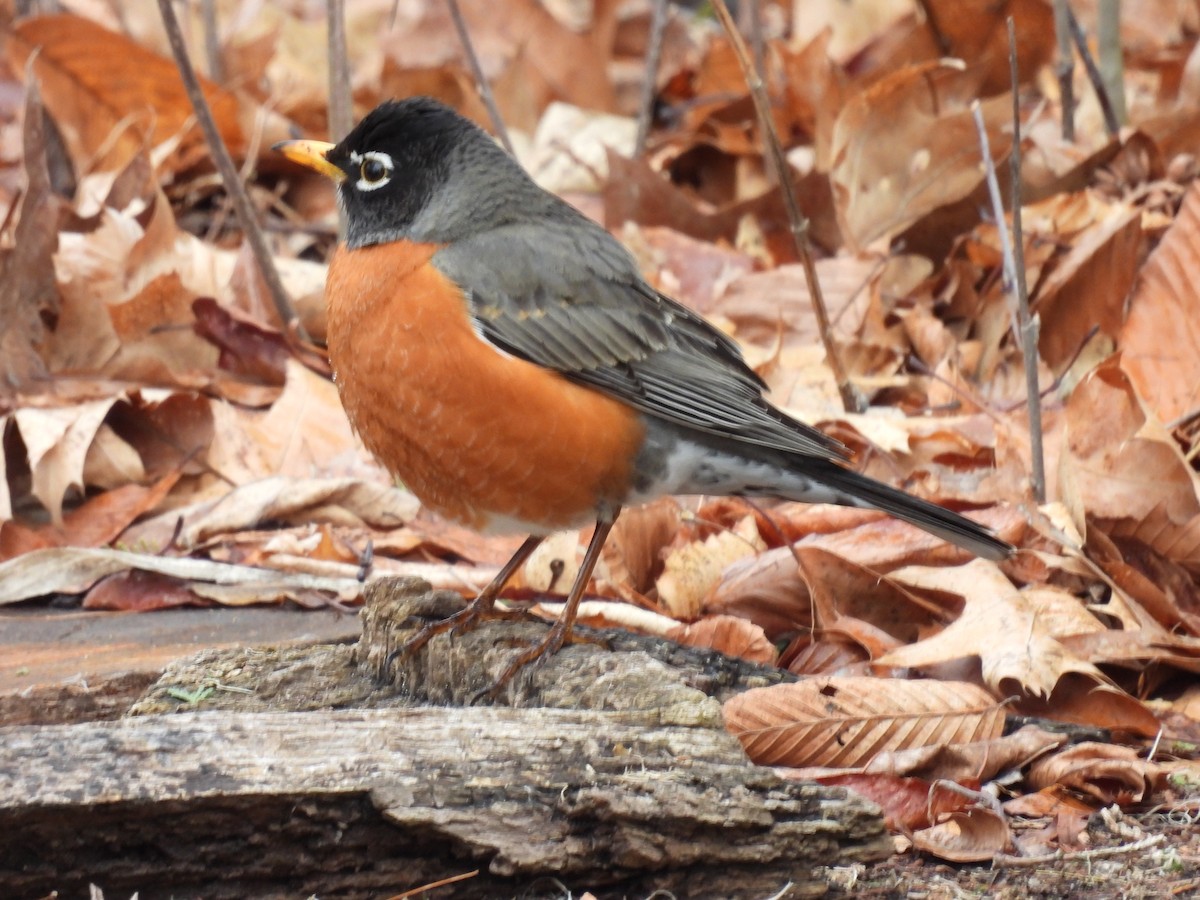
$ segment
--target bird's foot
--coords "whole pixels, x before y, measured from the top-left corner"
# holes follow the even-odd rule
[[[518,672],[531,665],[536,669],[561,649],[573,630],[560,622],[555,623],[544,639],[516,656],[490,686],[478,692],[471,697],[468,705],[474,705],[484,699],[493,700]]]
[[[497,609],[494,605],[494,598],[483,594],[478,597],[461,610],[449,616],[423,625],[407,640],[399,647],[391,652],[385,661],[385,670],[390,668],[397,659],[412,655],[421,649],[435,636],[446,633],[455,636],[467,633],[475,629],[486,619],[512,619],[533,618],[528,611],[520,609],[511,610]]]
[[[609,644],[607,637],[602,633],[593,633],[587,630],[581,634],[559,620],[549,631],[544,639],[525,650],[512,659],[503,671],[488,687],[473,694],[467,704],[474,705],[483,700],[494,700],[505,686],[522,670],[528,668],[532,671],[543,665],[564,646],[569,643],[589,643],[608,648]]]

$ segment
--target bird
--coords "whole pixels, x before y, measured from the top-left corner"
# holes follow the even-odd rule
[[[339,143],[296,139],[274,145],[288,159],[333,179],[345,218],[344,237],[330,257],[326,286],[327,348],[336,385],[349,420],[369,451],[430,510],[477,531],[529,535],[510,560],[464,610],[419,629],[400,651],[413,653],[439,632],[463,633],[492,613],[502,589],[548,534],[595,524],[584,558],[558,619],[541,642],[518,654],[496,682],[501,685],[523,667],[558,651],[571,636],[581,598],[620,510],[666,495],[721,495],[776,498],[881,510],[988,560],[1003,560],[1015,548],[972,520],[852,470],[843,444],[771,405],[763,382],[732,338],[646,281],[628,250],[604,228],[537,184],[483,129],[435,99],[387,100],[367,114]]]

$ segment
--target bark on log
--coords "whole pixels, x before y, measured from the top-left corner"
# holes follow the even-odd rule
[[[5,896],[79,896],[90,881],[119,898],[137,890],[142,898],[381,897],[476,868],[480,874],[437,891],[438,897],[560,896],[590,890],[599,897],[640,897],[662,888],[680,897],[766,897],[792,883],[791,897],[816,894],[824,887],[814,868],[879,859],[891,850],[876,808],[841,789],[789,782],[747,762],[737,742],[721,727],[718,696],[780,677],[776,672],[699,651],[627,636],[611,639],[617,650],[577,644],[520,677],[505,696],[519,703],[559,702],[576,708],[402,708],[391,681],[401,681],[421,702],[458,700],[485,685],[527,641],[545,633],[543,623],[490,622],[469,636],[440,637],[412,658],[387,658],[419,616],[450,601],[418,582],[390,582],[371,588],[363,642],[358,646],[205,653],[189,666],[175,666],[140,706],[141,711],[181,710],[112,722],[0,729],[0,882]],[[277,703],[305,711],[267,711]]]

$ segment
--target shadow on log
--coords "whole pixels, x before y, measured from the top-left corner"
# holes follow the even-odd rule
[[[458,638],[440,636],[411,658],[387,659],[424,616],[442,616],[459,597],[431,591],[422,582],[389,580],[370,586],[359,645],[210,652],[172,667],[125,720],[0,730],[0,882],[11,896],[78,896],[93,882],[116,898],[138,891],[142,898],[386,897],[451,875],[478,870],[475,876],[436,890],[435,897],[577,896],[642,897],[663,889],[679,897],[768,897],[790,884],[789,898],[822,893],[817,868],[871,861],[887,855],[891,845],[874,806],[840,789],[790,782],[747,762],[738,743],[721,726],[719,701],[732,693],[786,677],[770,669],[648,638],[608,633],[610,648],[580,642],[514,680],[504,697],[512,706],[464,708],[457,704],[484,687],[547,626],[537,622],[495,621]]]

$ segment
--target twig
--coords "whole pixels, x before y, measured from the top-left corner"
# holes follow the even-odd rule
[[[1017,270],[1013,249],[1008,230],[1005,226],[1005,217],[996,170],[991,155],[990,144],[978,101],[973,101],[971,107],[982,155],[993,213],[1001,246],[1003,263],[1003,284],[1006,294],[1015,295],[1017,291]],[[1028,402],[1032,417],[1032,409],[1036,406],[1040,411],[1040,403]],[[1022,330],[1014,322],[1014,328],[1021,337]],[[1028,352],[1024,350],[1023,343],[1023,351],[1028,359]]]
[[[760,0],[744,0],[742,10],[744,21],[744,29],[750,36],[750,44],[753,56],[755,71],[761,79],[766,77],[766,58],[765,41],[762,23]]]
[[[816,270],[808,232],[809,223],[800,210],[788,164],[775,128],[769,101],[762,79],[753,68],[745,43],[735,25],[724,0],[714,0],[714,9],[729,37],[749,87],[763,132],[768,155],[781,188],[797,252],[803,265],[811,300],[828,361],[838,387],[845,411],[860,412],[865,409],[865,403],[847,377],[834,341],[827,311]]]
[[[1120,35],[1120,0],[1099,0],[1097,11],[1097,35],[1099,66],[1107,94],[1111,101],[1115,120],[1120,125],[1127,123],[1124,83],[1124,68]]]
[[[329,0],[327,7],[327,51],[329,63],[328,84],[328,127],[330,140],[337,143],[348,134],[353,126],[353,103],[345,23],[345,0]],[[347,213],[340,202],[337,206],[339,239],[345,236],[347,225]]]
[[[329,138],[335,143],[345,137],[353,127],[353,104],[345,22],[345,0],[328,0],[327,11],[327,35],[329,66],[329,123]]]
[[[1010,16],[1007,20],[1013,111],[1013,140],[1010,158],[1013,245],[1013,281],[1016,291],[1019,332],[1024,359],[1030,432],[1030,443],[1032,466],[1032,486],[1037,504],[1045,503],[1045,474],[1043,428],[1037,366],[1039,321],[1031,317],[1026,279],[1023,238],[1021,187],[1021,126],[1017,54],[1014,19]],[[990,165],[990,155],[985,148],[985,154]],[[983,123],[980,116],[976,123]],[[997,225],[1004,223],[1001,217]]]
[[[1097,848],[1089,850],[1072,852],[1059,851],[1055,853],[1031,857],[1017,857],[1004,854],[997,854],[992,861],[993,866],[1010,867],[1030,867],[1044,865],[1062,861],[1089,861],[1095,859],[1139,852],[1162,843],[1167,837],[1162,834],[1155,834],[1131,843],[1115,847]]]
[[[197,119],[234,207],[240,225],[250,246],[261,275],[287,333],[292,331],[304,341],[308,338],[294,310],[275,266],[245,187],[238,176],[238,172],[217,128],[189,57],[177,19],[170,0],[157,0],[160,12],[181,78]]]
[[[474,877],[479,874],[479,869],[448,877],[435,881],[388,898],[388,900],[407,900],[434,889]]]
[[[1119,124],[1101,74],[1087,44],[1087,38],[1072,10],[1067,6],[1067,14],[1069,29],[1073,40],[1083,62],[1089,79],[1096,94],[1106,123],[1106,130],[1109,136],[1115,136],[1119,131]]]
[[[515,155],[514,149],[488,82],[474,48],[457,0],[446,0],[452,19],[469,66],[476,81],[476,88],[487,110],[497,136],[510,155]]]
[[[644,153],[653,115],[655,97],[657,89],[657,74],[660,66],[666,25],[668,18],[668,0],[653,0],[652,21],[645,61],[645,72],[640,102],[634,153],[634,159],[640,158]]]
[[[209,79],[220,84],[224,80],[223,65],[221,53],[216,0],[201,0],[200,8],[204,32],[204,41]]]
[[[1073,143],[1075,139],[1075,129],[1074,125],[1075,103],[1073,85],[1074,60],[1069,22],[1070,13],[1067,0],[1053,0],[1058,57],[1055,66],[1055,70],[1059,85],[1062,111],[1062,136],[1064,141]]]

